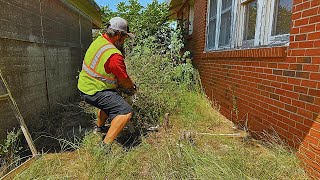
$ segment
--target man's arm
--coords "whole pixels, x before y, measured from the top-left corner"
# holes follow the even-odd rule
[[[118,83],[120,87],[127,89],[134,89],[134,85],[135,86],[130,77],[128,75],[128,78],[124,79],[118,79]]]
[[[126,66],[124,62],[123,56],[119,54],[115,54],[111,56],[104,66],[107,73],[111,73],[115,75],[118,80],[118,85],[121,87],[119,88],[130,89],[135,89],[135,86],[133,82],[127,73],[126,68]]]

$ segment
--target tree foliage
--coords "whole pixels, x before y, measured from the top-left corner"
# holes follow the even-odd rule
[[[117,6],[116,11],[112,11],[108,6],[102,7],[102,11],[104,15],[103,22],[106,23],[113,17],[121,17],[127,20],[129,24],[130,30],[132,32],[136,35],[135,41],[141,42],[143,39],[153,35],[160,31],[165,27],[169,27],[168,18],[168,6],[165,2],[161,3],[156,0],[154,0],[149,4],[145,8],[140,4],[138,0],[128,0],[128,3],[120,2]]]

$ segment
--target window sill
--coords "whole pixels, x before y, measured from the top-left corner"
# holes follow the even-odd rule
[[[287,56],[287,54],[288,46],[283,46],[279,47],[264,47],[258,48],[260,47],[248,49],[235,49],[221,50],[217,50],[213,51],[203,52],[203,57],[204,59],[217,58],[225,57],[232,58],[270,58],[268,57],[275,58],[282,58]]]

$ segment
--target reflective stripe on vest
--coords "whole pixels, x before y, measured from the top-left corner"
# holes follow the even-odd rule
[[[117,79],[116,79],[105,77],[89,68],[90,67],[86,67],[88,66],[83,62],[82,69],[90,76],[103,82],[110,84],[117,84]]]
[[[105,45],[101,47],[95,55],[90,65],[90,68],[95,69],[96,69],[96,67],[102,56],[104,52],[108,51],[107,50],[115,48],[113,45],[109,44],[107,45]]]

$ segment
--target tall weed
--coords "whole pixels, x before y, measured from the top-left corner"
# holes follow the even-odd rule
[[[17,130],[13,129],[13,130],[7,133],[7,136],[3,144],[0,144],[0,177],[10,170],[19,165],[21,160],[20,155],[19,155],[22,148],[21,146],[20,148],[20,140],[21,130]]]
[[[169,41],[171,42],[169,46],[159,43],[157,37],[160,35],[151,36],[145,39],[144,42],[130,49],[126,59],[126,65],[127,63],[129,73],[137,84],[139,90],[133,105],[135,112],[136,118],[141,121],[155,124],[162,115],[166,112],[177,112],[182,101],[186,91],[199,91],[199,79],[196,71],[192,66],[190,58],[188,58],[189,52],[186,52],[181,55],[180,53],[183,47],[183,42],[181,39],[181,30],[171,31],[171,35],[164,41]]]

